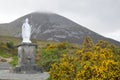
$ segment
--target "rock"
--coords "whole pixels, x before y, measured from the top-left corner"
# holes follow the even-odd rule
[[[8,70],[12,67],[9,63],[5,62],[0,62],[0,70]]]

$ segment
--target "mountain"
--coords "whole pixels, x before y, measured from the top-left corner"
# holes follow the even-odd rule
[[[116,41],[112,39],[107,38],[100,35],[82,26],[64,17],[54,13],[43,13],[35,12],[30,14],[29,14],[19,18],[16,20],[12,22],[4,24],[0,24],[0,35],[7,36],[17,37],[21,37],[21,31],[22,25],[25,19],[27,18],[29,19],[29,23],[32,27],[32,39],[46,40],[49,41],[67,41],[73,43],[82,43],[84,39],[86,36],[90,36],[93,40],[95,42],[97,42],[99,40],[106,40],[116,45],[120,46],[120,42]]]

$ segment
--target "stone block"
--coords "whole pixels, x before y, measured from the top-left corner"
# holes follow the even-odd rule
[[[35,58],[36,50],[37,45],[32,43],[23,43],[17,46],[18,48],[18,64],[14,70],[13,71],[13,72],[20,73],[33,73],[40,72],[41,71],[42,73],[42,69],[38,67],[37,66],[35,62]]]

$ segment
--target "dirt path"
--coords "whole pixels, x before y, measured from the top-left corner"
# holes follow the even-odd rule
[[[9,73],[9,70],[0,70],[0,80],[2,79],[5,80],[3,79],[8,80],[47,80],[45,79],[49,78],[49,74],[47,72],[34,74],[19,74],[13,73]]]

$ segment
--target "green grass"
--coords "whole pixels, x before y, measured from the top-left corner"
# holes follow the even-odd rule
[[[0,51],[0,56],[4,58],[10,58],[12,55],[8,53],[3,53],[5,52]]]
[[[7,42],[11,42],[11,41],[17,44],[20,43],[22,39],[21,38],[17,38],[5,36],[0,36],[0,43],[3,42],[3,43]]]
[[[18,64],[18,60],[17,56],[13,56],[12,58],[14,59],[9,63],[13,66],[16,66]]]
[[[32,40],[32,42],[37,44],[38,46],[36,52],[36,59],[37,57],[36,62],[41,68],[41,66],[46,67],[46,70],[49,70],[50,66],[50,65],[48,67],[48,64],[50,64],[57,61],[59,61],[59,56],[60,58],[61,54],[68,52],[71,53],[73,52],[81,46],[77,44],[73,44],[65,43],[66,45],[70,45],[66,47],[68,48],[62,50],[57,48],[57,49],[52,50],[54,51],[50,51],[46,52],[45,49],[46,49],[48,45],[53,44],[51,45],[56,45],[60,44],[60,42],[48,41],[36,40]],[[7,42],[13,42],[14,46],[15,46],[21,43],[22,41],[22,39],[21,38],[17,38],[2,36],[0,36],[0,43],[2,43],[5,45],[0,45],[0,56],[6,58],[10,58],[14,59],[9,63],[12,64],[14,66],[16,66],[18,64],[17,51],[17,47],[16,50],[15,49],[11,49],[8,47],[6,45]]]

